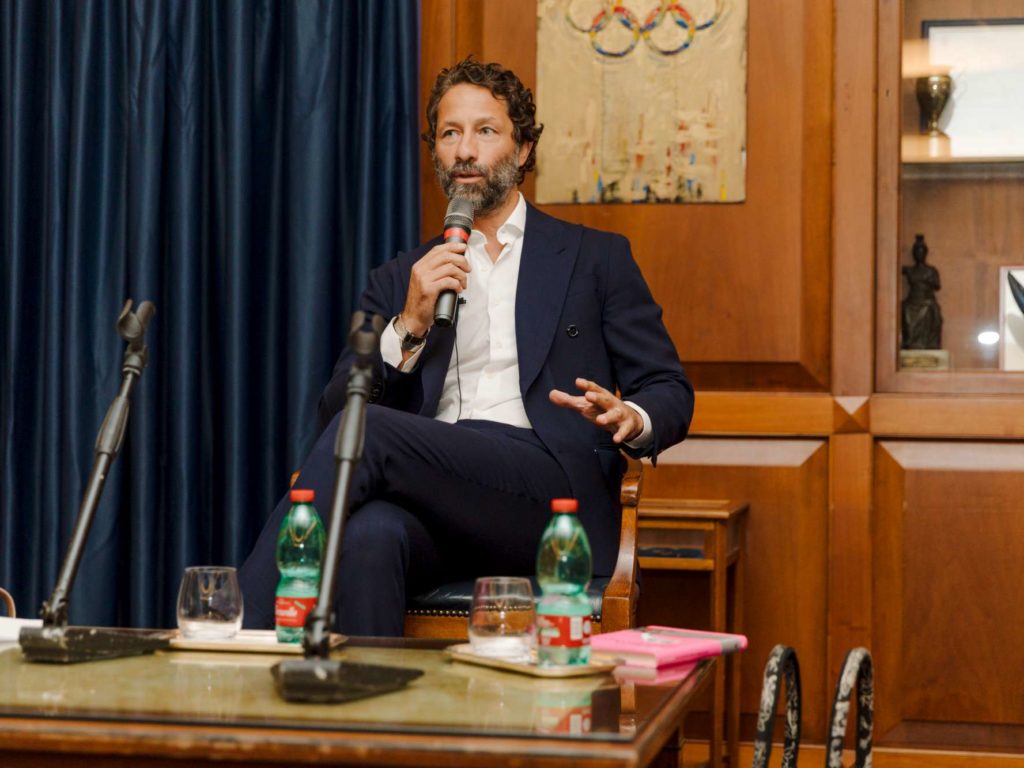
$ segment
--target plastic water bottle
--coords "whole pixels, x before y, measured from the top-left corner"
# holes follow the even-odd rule
[[[324,527],[314,505],[314,490],[294,489],[290,492],[291,506],[279,529],[276,545],[276,561],[281,577],[276,590],[275,609],[275,622],[277,641],[287,643],[299,643],[303,636],[306,617],[317,603],[325,541]]]
[[[577,516],[578,505],[576,499],[554,499],[551,503],[553,516],[541,539],[537,557],[537,578],[543,594],[537,606],[538,643],[537,650],[539,663],[547,665],[587,664],[590,657],[591,607],[586,592],[592,573],[592,555],[587,535]]]

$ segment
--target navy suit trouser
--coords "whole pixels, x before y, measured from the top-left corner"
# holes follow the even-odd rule
[[[406,597],[452,579],[489,575],[533,575],[539,539],[550,518],[550,499],[570,495],[570,485],[562,469],[532,430],[481,420],[466,420],[451,424],[373,404],[368,409],[363,457],[352,476],[349,517],[344,526],[334,605],[336,631],[352,635],[402,636]],[[244,627],[269,629],[274,623],[274,595],[278,579],[275,558],[276,534],[290,505],[286,493],[267,522],[239,575],[245,603]],[[327,525],[336,476],[334,446],[340,413],[328,424],[304,464],[295,487],[314,489],[316,506]]]

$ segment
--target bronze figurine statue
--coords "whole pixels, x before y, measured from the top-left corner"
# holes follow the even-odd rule
[[[903,266],[902,271],[908,282],[909,288],[908,293],[902,304],[902,349],[924,349],[935,350],[941,348],[942,315],[935,294],[941,287],[938,269],[925,263],[928,251],[923,234],[916,234],[912,252],[914,262],[913,266]]]

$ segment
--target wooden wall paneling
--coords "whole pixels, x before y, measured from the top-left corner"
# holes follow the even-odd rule
[[[1024,669],[1024,643],[1020,643],[1019,628],[1024,625],[1024,593],[1014,587],[1020,580],[1020,553],[1024,548],[1024,520],[1019,501],[1024,491],[1024,443],[998,443],[881,441],[876,448],[877,485],[874,524],[875,577],[874,644],[878,664],[876,714],[880,744],[1024,751],[1024,692],[1019,671]]]
[[[741,711],[745,714],[741,737],[750,740],[759,703],[762,672],[768,653],[776,643],[785,643],[797,649],[803,673],[804,693],[804,736],[809,742],[821,741],[833,682],[827,679],[826,645],[828,468],[828,442],[820,439],[733,439],[693,438],[661,454],[656,467],[645,468],[644,495],[649,498],[741,498],[750,502],[744,554],[745,572],[744,586],[743,629],[751,643],[742,660]],[[687,582],[683,601],[676,596],[674,603],[687,618],[695,612],[686,610],[686,604],[695,600],[702,613],[694,621],[706,616],[705,583]],[[645,620],[645,599],[651,602],[649,574],[645,573],[640,605],[640,621]]]
[[[804,81],[802,85],[802,177],[800,203],[801,209],[801,339],[800,362],[809,375],[826,391],[830,389],[831,327],[831,278],[832,272],[831,233],[832,187],[834,30],[832,2],[806,2],[803,7]]]
[[[875,189],[875,143],[877,0],[845,0],[835,4],[835,72],[833,140],[834,148],[832,223],[833,260],[832,319],[832,392],[838,395],[868,395],[873,389],[873,340]]]
[[[425,110],[431,89],[439,71],[472,54],[480,60],[487,60],[484,53],[485,31],[488,12],[495,7],[507,5],[483,0],[421,0],[421,12],[420,109],[422,126],[426,129]],[[448,202],[437,183],[428,149],[424,143],[421,152],[421,239],[427,240],[439,234]],[[513,7],[527,4],[508,3]]]
[[[665,309],[665,321],[699,389],[828,390],[829,330],[829,210],[831,131],[831,4],[813,0],[788,0],[772,4],[749,4],[747,198],[744,203],[649,206],[613,205],[548,205],[548,212],[565,219],[626,234],[657,300]],[[528,86],[536,87],[536,4],[527,0],[511,3],[455,0],[454,26],[460,55],[467,46],[483,60],[496,60],[514,68]],[[436,211],[445,207],[426,200],[435,193],[432,186],[424,192],[424,235],[434,234]],[[424,55],[423,70],[433,72],[448,61],[429,60]],[[524,191],[531,196],[533,181],[528,178]]]
[[[877,394],[871,398],[871,430],[877,436],[898,437],[1024,439],[1024,404],[1018,396],[974,396]]]
[[[903,584],[902,576],[903,524],[902,506],[903,498],[903,469],[882,444],[878,444],[875,451],[874,508],[872,513],[873,599],[872,605],[873,657],[875,668],[875,743],[884,743],[885,736],[902,720],[898,705],[903,661],[902,653],[903,613],[902,606]]]
[[[697,390],[694,418],[690,430],[690,435],[826,436],[832,434],[868,432],[870,396],[831,396],[822,394],[770,392],[722,392]]]
[[[902,8],[901,0],[879,0],[877,18],[877,89],[878,99],[876,136],[877,148],[876,181],[876,280],[877,284],[875,316],[876,360],[876,386],[879,391],[895,390],[898,347],[896,335],[899,294],[898,276],[894,259],[899,240],[898,225],[900,145],[899,126],[901,82],[901,44]]]
[[[833,435],[829,442],[830,470],[830,502],[828,561],[828,680],[837,681],[847,652],[854,647],[863,646],[871,649],[872,565],[871,526],[873,438],[868,434]],[[850,728],[849,739],[855,736]]]
[[[420,0],[421,27],[419,87],[420,105],[419,109],[421,132],[426,130],[425,110],[433,84],[440,69],[456,60],[456,0]],[[429,150],[425,142],[420,142],[421,218],[421,240],[428,240],[440,232],[447,206],[447,202],[437,183]]]

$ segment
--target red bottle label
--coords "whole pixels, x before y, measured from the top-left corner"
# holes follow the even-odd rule
[[[537,618],[539,645],[546,647],[558,647],[579,648],[589,644],[591,635],[591,618],[587,616],[578,616],[539,614]]]
[[[300,628],[304,626],[305,620],[310,611],[316,606],[317,597],[305,597],[277,596],[275,602],[275,621],[277,626]]]
[[[581,704],[576,706],[564,707],[552,706],[539,708],[537,720],[538,730],[544,733],[582,734],[591,732],[592,720],[592,707],[588,704]]]

